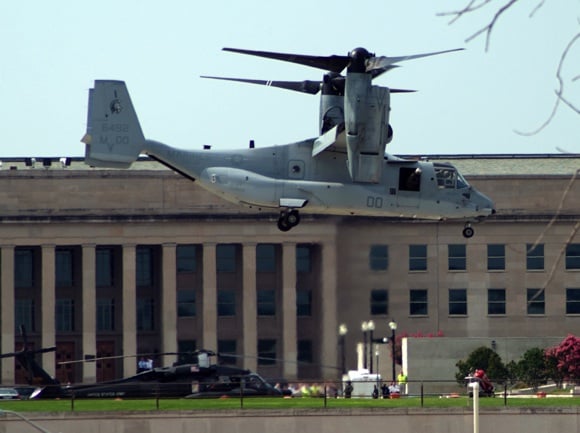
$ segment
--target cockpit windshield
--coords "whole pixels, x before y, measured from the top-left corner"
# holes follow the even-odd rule
[[[439,188],[452,189],[461,189],[468,188],[469,184],[467,182],[463,177],[455,168],[448,166],[442,167],[435,167],[435,170],[437,182]]]

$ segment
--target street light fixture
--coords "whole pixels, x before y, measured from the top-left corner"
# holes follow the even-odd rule
[[[370,364],[369,368],[371,375],[373,372],[373,344],[374,340],[373,335],[375,328],[375,324],[373,320],[369,320],[367,323],[367,327],[369,332],[370,337],[369,340],[369,364]]]
[[[369,329],[369,324],[366,320],[361,323],[361,329],[363,333],[363,369],[367,369],[367,351],[368,353],[367,344],[367,333]]]
[[[348,329],[346,324],[342,323],[341,325],[340,323],[338,330],[340,339],[339,341],[341,348],[341,365],[342,375],[346,374],[346,369],[345,348],[345,342],[346,334],[348,333]]]
[[[391,340],[392,344],[392,380],[395,381],[396,375],[395,371],[396,369],[396,334],[397,324],[394,320],[392,318],[388,325],[392,332]]]

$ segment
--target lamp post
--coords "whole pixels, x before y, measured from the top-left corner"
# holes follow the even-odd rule
[[[379,344],[376,344],[375,346],[376,366],[377,374],[376,378],[377,384],[377,388],[379,391],[379,393],[381,388],[380,386],[379,371],[380,373],[379,366]]]
[[[369,371],[372,375],[373,371],[373,345],[374,341],[373,334],[375,327],[374,321],[370,319],[367,323],[367,327],[369,332],[370,339],[369,337]]]
[[[345,341],[346,335],[348,331],[347,325],[343,323],[341,324],[340,324],[338,329],[340,340],[339,338],[339,343],[341,347],[341,370],[343,375],[346,374],[346,369],[345,348]]]
[[[396,379],[396,372],[395,374],[396,366],[396,334],[397,324],[392,318],[388,325],[392,332],[391,338],[392,346],[392,380],[395,381]]]
[[[368,354],[367,345],[367,340],[368,322],[364,320],[361,324],[361,329],[363,333],[363,369],[367,369],[367,352]]]

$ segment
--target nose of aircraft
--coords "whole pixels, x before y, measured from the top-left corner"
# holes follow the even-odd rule
[[[488,197],[484,194],[474,189],[471,196],[472,201],[475,203],[479,211],[481,212],[482,216],[487,216],[492,215],[496,213],[494,202]]]

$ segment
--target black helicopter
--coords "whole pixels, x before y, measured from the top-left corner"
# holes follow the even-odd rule
[[[24,341],[23,348],[19,351],[0,355],[0,358],[15,357],[27,374],[28,384],[37,386],[28,398],[152,398],[156,397],[169,398],[206,398],[228,396],[283,396],[282,392],[267,382],[259,375],[249,370],[210,363],[209,358],[217,354],[207,350],[200,350],[190,354],[194,362],[181,364],[177,363],[170,367],[153,368],[129,377],[95,384],[63,385],[42,368],[35,360],[35,354],[56,351],[56,347],[29,350],[26,335],[22,330]]]

